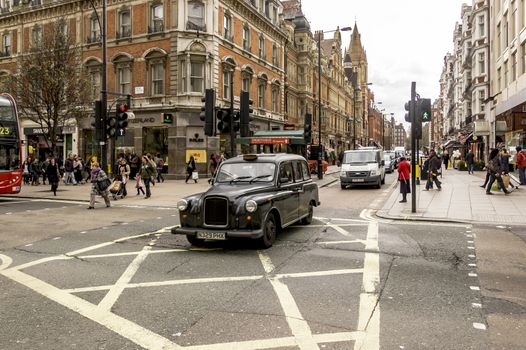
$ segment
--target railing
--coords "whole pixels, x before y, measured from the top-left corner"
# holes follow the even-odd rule
[[[131,30],[130,28],[126,28],[119,31],[117,31],[116,34],[116,38],[119,39],[123,38],[127,38],[131,37]]]
[[[148,32],[149,34],[163,32],[164,30],[164,23],[162,22],[155,22],[154,21],[153,26],[148,26]]]

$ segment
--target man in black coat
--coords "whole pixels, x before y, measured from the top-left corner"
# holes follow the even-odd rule
[[[439,170],[441,169],[441,165],[442,163],[441,161],[434,150],[430,150],[430,156],[428,164],[429,164],[429,170],[428,177],[425,190],[428,191],[432,185],[433,181],[436,185],[439,192],[441,189],[441,183],[437,178]]]

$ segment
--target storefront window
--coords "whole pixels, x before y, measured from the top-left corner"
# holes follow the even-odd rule
[[[143,153],[149,153],[153,156],[160,153],[162,158],[166,159],[168,152],[168,128],[164,127],[144,127],[143,130]]]

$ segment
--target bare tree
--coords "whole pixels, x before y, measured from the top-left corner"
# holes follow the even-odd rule
[[[46,27],[42,28],[39,35],[33,35],[30,52],[20,56],[18,60],[18,70],[17,74],[12,75],[11,86],[18,99],[18,105],[23,116],[38,124],[45,131],[43,135],[48,147],[57,155],[57,143],[62,128],[66,125],[74,125],[75,121],[87,116],[91,113],[90,79],[82,65],[82,48],[74,42],[74,38],[69,35],[65,19],[61,19]]]

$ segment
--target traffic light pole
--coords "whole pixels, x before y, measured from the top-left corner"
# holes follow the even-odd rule
[[[101,140],[99,140],[101,155],[100,164],[102,169],[108,170],[106,134],[105,130],[107,123],[108,118],[107,103],[107,67],[107,56],[106,19],[106,8],[107,2],[106,0],[102,0],[102,26],[101,30],[102,52],[102,57],[101,92],[102,115],[103,127],[104,132]]]
[[[229,115],[230,133],[230,135],[231,157],[235,157],[235,135],[236,133],[234,129],[234,74],[235,70],[233,68],[231,74],[230,95],[230,111]]]
[[[412,189],[411,193],[412,203],[411,202],[412,207],[411,209],[412,213],[416,213],[416,151],[416,125],[415,121],[416,113],[416,82],[411,82],[411,98],[410,109],[411,127],[411,185]]]

